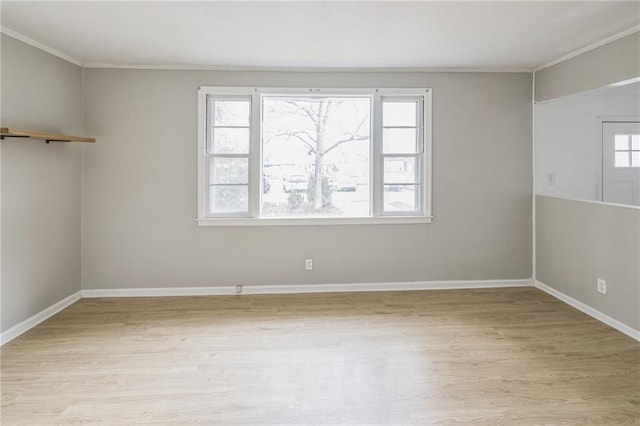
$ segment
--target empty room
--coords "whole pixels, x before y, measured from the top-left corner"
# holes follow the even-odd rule
[[[0,2],[0,347],[1,425],[519,425],[636,424],[640,419],[640,2],[636,1],[52,1],[4,1]]]

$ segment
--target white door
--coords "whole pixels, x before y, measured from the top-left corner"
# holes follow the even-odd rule
[[[603,141],[603,201],[622,204],[635,205],[640,205],[640,122],[604,122],[602,131]]]

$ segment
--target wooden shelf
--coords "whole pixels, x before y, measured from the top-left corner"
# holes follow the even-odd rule
[[[29,138],[45,140],[47,143],[52,142],[78,142],[95,143],[95,139],[91,138],[60,134],[56,134],[36,131],[19,129],[2,127],[0,130],[0,139],[4,139],[6,137]]]

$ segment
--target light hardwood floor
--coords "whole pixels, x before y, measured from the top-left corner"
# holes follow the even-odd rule
[[[83,299],[2,348],[2,425],[94,424],[225,425],[430,425],[513,425],[637,424],[640,413],[640,343],[533,288],[475,290],[206,297]]]

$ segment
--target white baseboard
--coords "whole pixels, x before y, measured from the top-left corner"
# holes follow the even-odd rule
[[[627,335],[640,342],[640,331],[633,328],[597,310],[551,287],[537,280],[535,282],[535,287],[551,295],[573,307],[594,318]]]
[[[39,324],[54,315],[81,299],[81,292],[79,291],[52,305],[29,318],[17,324],[4,332],[0,333],[0,346],[5,344]]]
[[[378,283],[311,284],[291,285],[265,285],[243,286],[241,294],[277,294],[343,292],[384,291],[419,290],[488,288],[505,287],[524,287],[532,285],[532,279],[520,279],[516,280],[436,281],[412,282]],[[188,287],[154,288],[98,289],[81,290],[49,307],[0,334],[0,346],[14,339],[82,298],[121,297],[151,297],[174,296],[236,295],[236,286],[219,286],[217,287]]]
[[[100,298],[123,297],[158,297],[181,296],[196,296],[219,295],[230,295],[235,294],[235,287],[231,286],[223,286],[219,287],[177,287],[155,288],[134,288],[112,289],[87,289],[81,291],[83,298]]]
[[[284,294],[307,293],[348,292],[425,290],[441,290],[464,289],[518,287],[525,287],[534,286],[602,322],[635,339],[640,342],[640,331],[620,322],[597,310],[543,283],[529,279],[516,279],[514,280],[476,280],[454,281],[433,281],[366,283],[316,284],[282,285],[263,285],[243,286],[241,294]],[[77,292],[60,301],[0,334],[0,346],[14,339],[82,298],[121,297],[199,296],[204,295],[231,295],[236,294],[236,286],[220,286],[218,287],[186,287],[152,288],[102,289],[90,289]]]
[[[523,287],[532,286],[532,279],[517,279],[515,280],[489,280],[447,281],[392,282],[376,283],[309,284],[275,285],[243,285],[241,294],[285,294],[308,293],[347,292],[388,291],[429,290],[487,288],[514,287]],[[236,294],[236,286],[219,286],[217,287],[186,287],[152,288],[102,289],[94,289],[82,290],[82,297],[88,298],[107,297],[149,297],[172,296],[223,295],[231,295]]]

